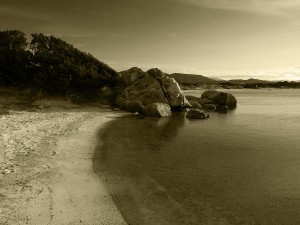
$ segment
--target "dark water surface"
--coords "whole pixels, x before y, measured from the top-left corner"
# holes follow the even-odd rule
[[[238,98],[238,108],[226,114],[210,113],[209,120],[191,121],[185,119],[185,114],[177,114],[169,118],[147,118],[143,120],[132,117],[119,118],[107,124],[99,135],[103,142],[96,152],[94,159],[94,167],[96,171],[106,182],[119,208],[130,225],[156,224],[166,225],[171,224],[264,224],[268,225],[277,224],[295,225],[300,223],[300,90],[227,90]],[[202,91],[191,91],[186,93],[201,96]]]

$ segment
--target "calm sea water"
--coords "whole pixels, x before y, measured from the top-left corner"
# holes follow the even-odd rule
[[[133,117],[125,117],[109,122],[99,135],[102,141],[97,150],[94,159],[94,167],[96,171],[106,182],[108,187],[113,194],[114,199],[125,218],[130,225],[157,224],[203,224],[207,225],[226,224],[264,224],[269,225],[278,224],[295,225],[300,223],[300,90],[225,90],[237,96],[238,104],[237,109],[226,114],[210,113],[210,118],[206,120],[192,121],[185,119],[184,113],[174,115],[170,118],[155,118],[137,119]],[[203,91],[190,91],[185,94],[200,96]]]

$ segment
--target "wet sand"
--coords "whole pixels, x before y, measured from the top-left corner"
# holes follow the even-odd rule
[[[64,225],[71,224],[126,224],[104,184],[93,171],[92,164],[92,159],[97,141],[96,134],[103,125],[118,115],[109,109],[100,109],[96,107],[88,107],[76,106],[63,102],[59,104],[51,102],[39,102],[28,109],[26,107],[14,109],[14,107],[5,108],[0,115],[0,224],[30,224],[34,225],[49,224],[60,224]]]

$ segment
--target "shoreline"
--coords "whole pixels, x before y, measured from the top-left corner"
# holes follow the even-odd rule
[[[93,171],[92,160],[95,148],[98,144],[97,135],[101,128],[119,114],[110,110],[91,107],[77,107],[79,108],[58,110],[52,109],[44,109],[33,112],[23,111],[10,111],[10,115],[0,115],[0,144],[1,148],[0,153],[0,224],[37,224],[63,224],[127,224],[114,202],[111,195],[102,180]]]

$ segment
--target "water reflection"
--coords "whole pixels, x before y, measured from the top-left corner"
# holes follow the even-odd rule
[[[129,224],[137,224],[141,225],[146,224],[159,224],[163,225],[176,224],[179,220],[181,224],[185,224],[182,218],[188,217],[185,213],[166,191],[149,174],[148,168],[160,170],[160,162],[156,161],[157,154],[165,144],[173,139],[181,132],[181,128],[185,125],[185,113],[178,113],[170,117],[160,118],[148,118],[141,120],[134,117],[129,117],[117,119],[109,123],[107,127],[101,131],[100,136],[103,144],[97,150],[94,157],[94,169],[106,182],[113,195],[115,201]]]
[[[107,129],[103,129],[100,135],[102,139],[106,140],[112,138],[117,140],[117,142],[121,142],[128,147],[129,146],[134,150],[146,151],[144,150],[152,151],[159,151],[164,143],[170,141],[177,136],[181,129],[185,123],[185,113],[176,113],[172,117],[152,118],[147,118],[144,120],[140,120],[133,116],[124,117],[116,120],[108,124]],[[154,141],[149,143],[149,139]]]

